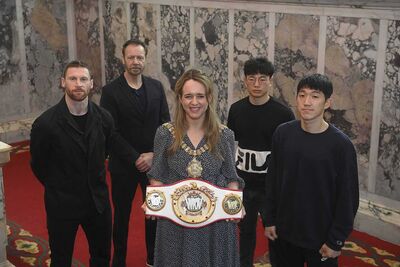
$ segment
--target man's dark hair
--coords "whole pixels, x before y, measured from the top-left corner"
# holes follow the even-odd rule
[[[78,60],[72,60],[74,61],[70,61],[65,67],[63,73],[63,77],[66,78],[66,74],[68,69],[71,68],[85,68],[89,71],[89,75],[92,80],[91,70],[90,72],[89,65],[82,61]]]
[[[122,51],[123,56],[125,56],[125,50],[127,46],[132,45],[137,46],[141,46],[143,47],[145,51],[145,55],[147,56],[147,48],[144,42],[138,39],[131,39],[127,41],[123,44]]]
[[[333,92],[333,88],[332,83],[326,75],[320,74],[316,73],[318,74],[312,74],[301,79],[297,87],[297,95],[300,90],[304,88],[308,88],[320,91],[324,94],[325,98],[326,99],[330,98]]]
[[[274,73],[275,69],[273,65],[269,60],[264,57],[258,57],[256,58],[252,58],[246,61],[244,65],[244,72],[245,76],[259,74],[263,74],[268,76],[271,78]]]

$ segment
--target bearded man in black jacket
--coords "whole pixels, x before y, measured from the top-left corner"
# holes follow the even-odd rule
[[[78,227],[81,226],[86,235],[89,244],[90,262],[90,267],[109,267],[111,248],[111,212],[108,188],[106,182],[105,160],[111,148],[115,148],[120,143],[114,129],[113,119],[107,111],[89,100],[88,95],[93,86],[93,81],[88,66],[80,61],[71,61],[65,68],[61,83],[65,93],[60,102],[46,111],[33,122],[30,141],[31,163],[32,171],[45,188],[45,202],[50,249],[51,267],[70,267],[71,263],[75,239]],[[115,151],[124,151],[122,146]]]

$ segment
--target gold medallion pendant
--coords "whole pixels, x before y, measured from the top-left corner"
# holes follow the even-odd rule
[[[195,156],[189,163],[187,167],[187,170],[189,177],[196,178],[197,178],[201,177],[203,169],[203,168],[200,161],[197,160]]]
[[[205,144],[201,147],[195,150],[191,148],[182,141],[181,146],[181,147],[185,152],[191,156],[193,156],[193,159],[189,162],[187,167],[186,169],[190,178],[200,178],[202,174],[203,169],[202,165],[200,161],[196,159],[196,156],[201,156],[204,152],[208,151],[209,148],[207,144]]]

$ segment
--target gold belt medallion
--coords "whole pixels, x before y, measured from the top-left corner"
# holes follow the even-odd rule
[[[211,217],[214,212],[216,203],[216,198],[213,191],[205,186],[198,187],[196,182],[191,182],[190,185],[185,185],[180,187],[176,189],[172,195],[172,202],[173,210],[175,214],[178,218],[184,222],[192,224],[196,224],[201,223],[207,221]]]
[[[163,209],[166,203],[166,198],[163,192],[159,190],[152,190],[146,194],[146,206],[150,209],[154,211],[158,211]]]
[[[232,215],[238,214],[242,209],[242,201],[239,195],[237,194],[233,194],[233,193],[225,196],[222,202],[222,205],[223,209],[227,214]]]

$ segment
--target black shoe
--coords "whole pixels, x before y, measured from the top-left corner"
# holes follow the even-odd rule
[[[116,260],[117,259],[113,259],[111,266],[112,267],[126,267],[126,266],[125,262]]]
[[[146,262],[146,266],[149,267],[153,267],[154,263],[154,260],[147,259]]]

